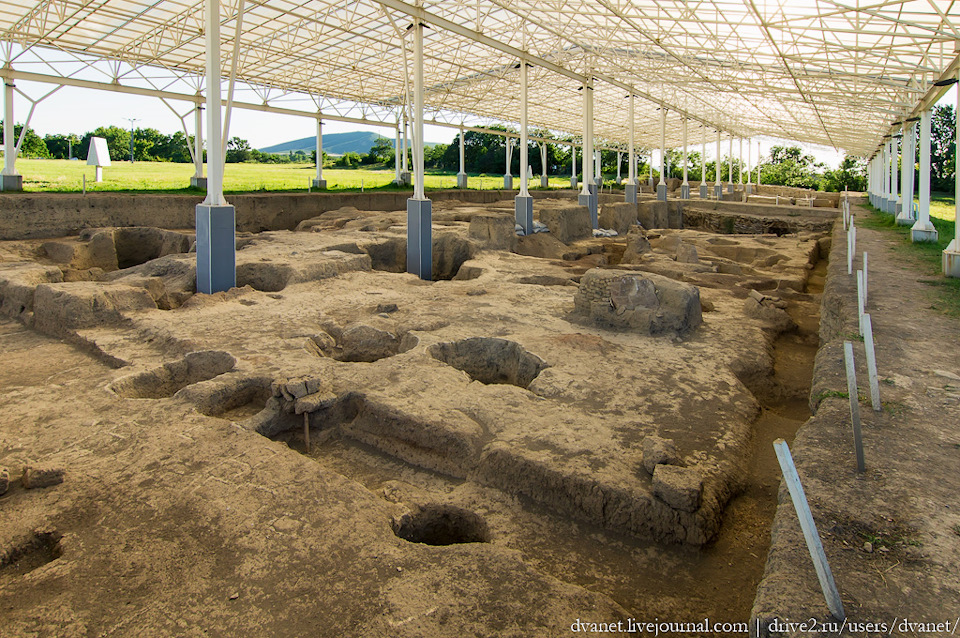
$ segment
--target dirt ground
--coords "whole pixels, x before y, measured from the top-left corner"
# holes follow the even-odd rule
[[[858,227],[854,269],[862,268],[862,252],[868,252],[868,295],[865,310],[872,316],[882,410],[872,410],[863,341],[859,337],[856,278],[847,274],[846,233],[839,221],[835,228],[820,333],[823,344],[817,355],[811,404],[816,415],[802,427],[791,447],[848,619],[845,628],[829,615],[789,497],[783,487],[773,529],[773,545],[752,613],[761,622],[759,635],[888,636],[955,635],[960,614],[960,514],[956,491],[960,459],[960,362],[956,349],[960,327],[959,321],[931,308],[933,289],[922,281],[927,278],[905,250],[897,250],[898,238]],[[842,348],[845,340],[854,344],[866,472],[857,474]],[[815,628],[788,628],[785,621],[818,623]],[[853,207],[858,218],[870,215],[867,210]]]
[[[780,476],[769,443],[792,435],[806,419],[829,241],[813,230],[785,235],[722,235],[694,230],[665,229],[561,244],[547,234],[524,238],[510,250],[496,249],[477,227],[506,217],[513,245],[510,205],[479,208],[450,203],[436,209],[434,283],[402,273],[403,214],[333,210],[298,229],[238,237],[238,288],[211,296],[192,295],[194,263],[189,234],[154,229],[89,231],[78,237],[4,243],[0,248],[0,351],[5,365],[0,370],[0,466],[10,469],[10,489],[0,497],[0,635],[275,635],[520,636],[565,634],[577,619],[747,620],[764,567]],[[586,282],[609,272],[631,288],[582,313]],[[26,490],[20,475],[26,465],[64,469],[62,484]],[[645,465],[657,436],[677,449],[652,475]],[[636,305],[645,285],[657,288],[656,314]],[[646,322],[617,323],[634,312]]]

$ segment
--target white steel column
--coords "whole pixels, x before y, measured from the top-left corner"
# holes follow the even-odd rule
[[[920,170],[918,219],[911,229],[911,237],[913,242],[930,241],[937,241],[938,237],[937,231],[930,221],[929,215],[930,209],[931,119],[931,110],[926,110],[921,113],[920,128]]]
[[[667,187],[665,175],[666,167],[666,142],[665,138],[666,134],[666,108],[661,106],[660,129],[660,149],[661,153],[660,172],[660,178],[657,187],[657,199],[660,201],[667,201]]]
[[[728,168],[729,169],[728,184],[728,192],[731,193],[734,191],[733,176],[733,138],[732,133],[729,138]]]
[[[465,131],[463,126],[461,123],[459,137],[459,171],[457,175],[457,183],[459,189],[467,189],[467,176],[465,170]]]
[[[414,70],[413,139],[414,189],[413,196],[407,200],[407,272],[414,274],[424,280],[432,280],[432,202],[425,197],[424,170],[424,56],[423,48],[424,25],[417,19],[414,29],[414,41],[413,62]]]
[[[401,125],[399,117],[396,124],[395,156],[395,178],[394,182],[398,185],[402,184],[401,177]]]
[[[571,141],[571,188],[576,190],[577,186],[577,173],[576,152],[576,148],[575,144]]]
[[[635,135],[635,98],[632,93],[629,98],[628,122],[629,124],[629,155],[628,178],[629,184],[636,185],[636,172]]]
[[[942,260],[943,272],[947,277],[960,278],[960,157],[955,163],[955,236],[943,252]],[[960,68],[957,72],[957,105],[955,109],[956,115],[956,134],[955,147],[960,155]]]
[[[890,163],[891,185],[891,198],[890,213],[896,215],[900,204],[898,201],[899,197],[898,190],[898,162],[900,149],[898,147],[897,135],[891,138],[891,154]]]
[[[745,190],[746,194],[752,194],[753,190],[751,181],[752,177],[752,141],[748,139],[747,142],[747,176]]]
[[[597,186],[594,181],[593,168],[594,156],[593,133],[593,78],[588,74],[583,89],[584,128],[582,164],[583,168],[583,186],[577,202],[582,206],[587,206],[591,215],[592,228],[598,228],[598,204]]]
[[[588,78],[583,90],[584,131],[583,135],[582,158],[583,183],[580,195],[585,196],[590,194],[590,190],[589,186],[593,184],[593,154],[594,156],[592,129],[593,94],[592,79]]]
[[[882,201],[881,210],[888,213],[890,209],[890,166],[891,144],[889,140],[883,146],[883,151],[881,157],[881,185]]]
[[[743,161],[743,138],[738,138],[739,145],[738,162],[739,160],[738,173],[738,181],[742,186],[744,182],[743,177],[743,170],[744,166]]]
[[[505,136],[505,168],[503,188],[506,190],[512,189],[512,171],[511,167],[512,161],[512,138]]]
[[[635,130],[635,98],[632,92],[629,96],[628,117],[628,131],[629,143],[628,166],[628,179],[625,188],[625,202],[635,204],[638,202],[638,193],[639,189],[636,171]]]
[[[702,148],[701,155],[701,179],[699,189],[699,195],[702,200],[706,200],[708,197],[708,192],[709,188],[707,184],[706,175],[706,126],[701,124],[701,144]]]
[[[721,146],[721,131],[717,129],[716,148],[717,150],[715,175],[716,179],[714,190],[715,199],[722,200],[722,193],[723,185],[722,187]]]
[[[326,180],[323,179],[323,146],[322,127],[323,123],[319,113],[316,122],[316,154],[317,158],[316,163],[316,177],[313,181],[312,188],[326,189]]]
[[[403,133],[401,141],[402,148],[401,181],[404,185],[409,185],[411,181],[409,164],[410,160],[408,156],[410,147],[409,118],[404,108],[403,119]]]
[[[223,194],[223,174],[224,170],[221,81],[220,0],[205,0],[204,15],[205,29],[206,102],[208,139],[207,168],[207,194],[204,202],[196,206],[196,256],[197,264],[196,281],[198,293],[209,294],[228,290],[236,285],[235,250],[235,209],[225,201]]]
[[[515,198],[515,214],[516,224],[520,226],[524,235],[532,234],[533,230],[533,200],[528,191],[528,66],[525,61],[521,61],[520,66],[520,149],[520,192]]]
[[[757,191],[759,195],[759,186],[761,182],[760,178],[761,164],[761,145],[759,140],[757,144],[758,148],[758,154],[756,172],[756,181]]]
[[[191,185],[198,188],[206,188],[206,183],[203,177],[203,169],[204,165],[203,158],[203,106],[199,103],[195,105],[194,113],[195,118],[194,155],[195,173],[194,177],[191,181]]]
[[[223,197],[223,168],[221,90],[221,58],[219,0],[205,0],[206,20],[206,98],[208,141],[209,145],[207,159],[208,189],[205,203],[215,206],[226,204]]]
[[[690,199],[690,187],[688,179],[688,119],[684,116],[682,120],[683,166],[683,181],[681,187],[681,199]]]
[[[548,170],[548,163],[547,142],[543,141],[540,145],[541,151],[541,187],[546,189],[549,185]]]
[[[4,82],[4,133],[3,137],[4,151],[4,167],[2,173],[3,176],[10,177],[17,175],[15,166],[16,154],[14,109],[14,90],[15,86],[12,79],[6,79]],[[4,190],[9,190],[6,188],[8,180],[4,179]],[[15,180],[10,180],[11,183]]]

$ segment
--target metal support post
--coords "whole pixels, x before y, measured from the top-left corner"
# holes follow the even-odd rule
[[[318,113],[316,124],[316,177],[312,183],[312,187],[318,189],[326,189],[326,181],[323,177],[323,154],[322,119]]]
[[[580,205],[588,207],[591,217],[592,228],[598,228],[598,198],[596,185],[593,178],[593,159],[594,155],[593,140],[593,79],[588,75],[583,90],[584,129],[583,144],[583,183],[581,192],[578,199]]]
[[[467,189],[467,175],[465,171],[465,130],[463,125],[461,123],[459,137],[459,171],[457,175],[457,185],[459,189]]]
[[[207,195],[204,202],[196,206],[197,292],[209,294],[228,290],[236,285],[235,250],[235,209],[225,201],[223,194],[223,154],[221,96],[221,57],[219,0],[205,0],[206,102],[209,147],[207,157]]]
[[[667,201],[667,186],[665,177],[666,165],[666,143],[665,139],[666,131],[666,109],[661,106],[660,113],[660,149],[661,153],[660,164],[660,178],[657,187],[657,200],[662,201]]]
[[[528,64],[521,60],[520,67],[520,159],[520,192],[515,198],[515,223],[521,227],[523,236],[533,233],[533,199],[528,190]]]
[[[681,185],[681,199],[690,199],[690,187],[688,179],[688,118],[684,117],[682,121],[683,162],[683,181]]]
[[[432,280],[432,202],[425,197],[424,174],[424,66],[423,39],[424,25],[417,20],[414,31],[414,54],[413,58],[414,74],[414,128],[413,135],[414,190],[413,197],[407,200],[407,272],[414,274],[424,280]]]
[[[938,240],[938,234],[937,230],[930,221],[930,183],[931,161],[931,110],[926,110],[921,113],[920,128],[920,183],[918,219],[911,229],[911,238],[913,242],[934,242]]]
[[[960,162],[956,162],[955,169],[955,235],[942,254],[943,273],[948,277],[960,278]],[[959,99],[955,109],[956,115],[956,149],[960,149],[960,99]],[[957,94],[960,98],[960,68],[957,72]]]

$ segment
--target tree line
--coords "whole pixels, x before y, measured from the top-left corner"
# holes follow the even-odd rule
[[[831,169],[797,146],[773,146],[768,156],[760,159],[761,183],[833,191],[846,190],[866,191],[866,160],[851,156],[846,156],[837,169]],[[90,137],[106,138],[112,161],[130,159],[132,131],[114,126],[102,127],[82,135],[48,135],[42,138],[28,127],[21,150],[24,157],[86,160]],[[954,106],[944,105],[933,108],[931,133],[931,188],[936,191],[952,191],[957,159]],[[193,137],[181,132],[166,135],[150,127],[133,130],[133,155],[135,161],[162,161],[190,163]],[[465,171],[474,174],[500,175],[506,172],[506,136],[496,133],[465,131],[464,136]],[[295,163],[316,162],[316,152],[295,151],[289,154],[269,154],[252,148],[247,140],[234,136],[227,142],[226,162]],[[578,173],[582,171],[582,150],[570,147],[571,137],[560,138],[545,130],[533,130],[531,136],[551,140],[545,151],[547,173],[551,175],[570,175],[575,151]],[[349,152],[335,158],[324,155],[324,163],[337,167],[394,166],[394,140],[382,137],[375,141],[368,153]],[[424,148],[424,166],[433,170],[459,171],[459,133],[450,144],[438,144]],[[622,178],[627,178],[627,153],[605,150],[601,154],[601,171],[606,179],[612,179],[617,173],[618,159]],[[682,178],[682,152],[672,148],[667,153],[667,177]],[[543,165],[540,142],[529,142],[528,163],[535,176],[541,174]],[[688,152],[688,176],[693,182],[700,179],[703,159],[699,151]],[[642,180],[650,174],[649,149],[639,148],[638,177]],[[519,140],[511,137],[513,148],[510,173],[519,175],[520,154],[517,148]],[[716,160],[705,163],[707,180],[716,182]],[[722,181],[728,177],[730,158],[722,158],[720,168]],[[741,161],[733,157],[735,180],[739,174]],[[504,126],[494,126],[493,130],[503,133],[516,132]],[[659,165],[654,165],[652,173],[659,179]],[[20,135],[22,126],[15,125],[16,136]],[[412,158],[408,152],[408,165],[412,165]]]

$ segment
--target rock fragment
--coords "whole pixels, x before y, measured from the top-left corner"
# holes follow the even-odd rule
[[[47,487],[59,484],[63,482],[64,472],[64,468],[25,466],[21,482],[26,489],[40,488]]]
[[[697,470],[661,464],[655,467],[653,474],[653,483],[654,495],[675,509],[687,512],[695,512],[700,504],[703,486],[702,478]]]

